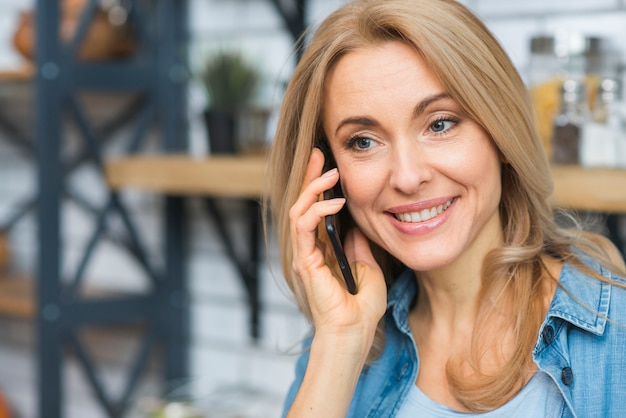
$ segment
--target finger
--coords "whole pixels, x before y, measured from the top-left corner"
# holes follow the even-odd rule
[[[320,195],[326,190],[333,187],[338,182],[338,173],[336,169],[327,172],[320,176],[321,171],[324,161],[324,154],[318,149],[313,149],[299,197],[291,208],[289,213],[290,219],[290,235],[294,244],[299,240],[308,239],[307,247],[302,247],[310,253],[314,244],[315,233],[320,222],[324,216],[337,213],[346,200],[332,200],[324,205],[315,205],[320,199]],[[309,237],[301,234],[314,234]],[[293,251],[298,251],[295,247]]]
[[[342,209],[346,202],[346,198],[334,198],[329,200],[322,200],[314,203],[303,213],[296,219],[294,219],[294,228],[296,234],[309,233],[316,232],[319,224],[323,221],[326,216],[337,214]]]
[[[334,187],[338,180],[338,171],[334,169],[322,174],[322,170],[324,162],[324,155],[318,148],[314,148],[311,153],[303,181],[300,191],[300,195],[292,207],[290,213],[290,217],[292,220],[299,217],[303,213],[315,202],[320,200],[320,196],[324,191]]]
[[[317,148],[313,148],[307,167],[307,168],[301,189],[301,194],[307,186],[316,178],[320,176],[324,163],[324,155],[321,150]]]
[[[320,199],[320,194],[325,190],[334,186],[338,180],[338,173],[334,169],[315,179],[305,188],[289,211],[290,225],[290,232],[292,239],[296,239],[298,234],[315,231],[318,225],[324,216],[337,213],[345,203],[345,198],[337,198],[326,201]]]
[[[320,201],[315,203],[301,216],[297,219],[293,221],[293,232],[292,240],[294,247],[294,257],[296,262],[299,263],[299,269],[308,270],[325,265],[324,261],[323,252],[318,245],[318,235],[317,237],[318,226],[325,216],[332,215],[340,211],[345,203],[345,198],[338,198],[326,201]]]
[[[292,207],[290,214],[291,218],[297,217],[305,211],[316,202],[320,200],[320,197],[324,191],[334,187],[337,183],[339,176],[337,169],[332,169],[320,176],[318,176],[310,181],[306,187],[303,187],[301,192],[298,198]]]

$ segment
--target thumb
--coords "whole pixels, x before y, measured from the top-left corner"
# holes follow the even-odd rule
[[[373,256],[368,240],[362,232],[358,228],[354,228],[346,235],[345,248],[347,257],[353,269],[359,292],[362,296],[373,297],[377,299],[382,298],[382,304],[381,308],[383,313],[386,305],[386,285],[383,273],[380,267]]]
[[[356,264],[362,264],[380,269],[372,253],[368,240],[359,228],[352,228],[347,234],[344,246],[348,260],[351,265]]]

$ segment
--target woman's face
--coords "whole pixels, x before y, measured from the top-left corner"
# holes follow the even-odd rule
[[[458,104],[450,98],[441,84],[414,49],[401,42],[388,42],[379,46],[353,51],[342,57],[328,75],[325,94],[323,124],[331,148],[336,158],[342,184],[351,214],[364,233],[371,239],[408,266],[419,271],[431,271],[457,262],[482,260],[485,253],[503,242],[498,209],[501,194],[500,161],[499,154],[492,140],[482,128],[465,114]]]

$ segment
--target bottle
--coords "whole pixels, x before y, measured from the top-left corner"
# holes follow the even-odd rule
[[[605,78],[599,83],[595,103],[590,113],[590,117],[584,128],[581,142],[580,155],[581,165],[588,167],[613,167],[617,165],[617,160],[616,155],[618,136],[622,127],[622,118],[619,107],[619,84],[616,80],[609,78]]]
[[[554,118],[559,112],[560,89],[564,80],[571,79],[585,81],[587,92],[594,93],[601,74],[606,74],[607,61],[612,55],[607,52],[612,48],[608,38],[586,35],[580,32],[558,31],[553,33],[538,34],[531,37],[529,46],[530,50],[529,58],[523,74],[529,90],[533,105],[538,133],[548,155],[552,155],[551,144]],[[593,96],[587,98],[593,101]]]
[[[588,108],[585,85],[583,82],[573,79],[567,79],[562,83],[561,92],[561,107],[559,113],[554,117],[553,124],[551,144],[551,155],[552,163],[557,164],[579,164],[580,146],[582,131],[588,115]]]
[[[622,98],[616,103],[614,107],[619,119],[617,132],[616,137],[616,166],[622,169],[626,169],[626,102],[622,94]]]

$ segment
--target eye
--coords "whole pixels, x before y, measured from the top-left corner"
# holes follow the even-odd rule
[[[454,126],[459,121],[449,118],[445,118],[447,119],[441,119],[434,122],[430,125],[430,128],[432,132],[437,133],[442,133],[448,130]]]
[[[365,137],[359,136],[351,138],[348,142],[348,148],[352,149],[356,151],[364,151],[369,149],[375,147],[377,143],[372,139]]]

